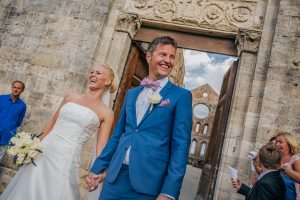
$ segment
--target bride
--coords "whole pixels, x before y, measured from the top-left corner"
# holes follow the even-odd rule
[[[61,104],[47,126],[43,130],[43,134],[39,137],[42,141],[42,149],[43,153],[38,156],[35,161],[37,166],[30,164],[22,166],[18,171],[10,183],[2,194],[0,200],[18,200],[22,199],[35,200],[80,200],[79,172],[82,158],[81,154],[88,139],[94,136],[96,154],[99,155],[109,139],[114,118],[114,114],[112,110],[105,105],[102,99],[108,91],[113,92],[115,88],[114,75],[113,70],[105,65],[101,65],[93,68],[89,76],[89,82],[86,94],[72,93],[67,95],[63,100]],[[96,196],[98,199],[99,193]]]

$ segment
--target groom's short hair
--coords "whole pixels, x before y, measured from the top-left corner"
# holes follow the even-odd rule
[[[269,143],[260,148],[259,153],[259,159],[261,163],[265,168],[270,169],[276,169],[279,167],[281,160],[281,154],[279,149],[275,146]]]
[[[176,50],[177,48],[177,42],[172,38],[168,36],[159,36],[161,37],[157,37],[152,40],[153,41],[149,43],[147,51],[151,53],[152,54],[155,50],[157,46],[157,45],[161,44],[166,45],[170,45],[174,47]]]

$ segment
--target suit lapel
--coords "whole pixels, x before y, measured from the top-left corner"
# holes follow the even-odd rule
[[[163,97],[164,97],[172,86],[173,84],[169,81],[168,81],[164,88],[160,91],[160,95]]]
[[[161,97],[162,95],[162,99],[163,101],[164,97],[169,91],[173,84],[169,81],[168,81],[166,85],[164,87],[160,92]],[[155,107],[159,105],[156,104],[156,106],[155,104],[152,111],[150,113],[150,109],[151,103],[148,107],[148,108],[145,114],[142,119],[138,125],[139,127],[145,119],[152,113],[155,111]],[[136,117],[135,118],[136,120]]]

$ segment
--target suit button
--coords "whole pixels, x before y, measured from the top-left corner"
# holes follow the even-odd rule
[[[138,133],[138,129],[135,129],[135,132]]]

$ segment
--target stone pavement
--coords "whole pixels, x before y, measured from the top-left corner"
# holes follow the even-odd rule
[[[187,165],[186,174],[184,178],[184,179],[180,194],[180,200],[194,200],[194,199],[196,196],[197,191],[200,178],[202,170],[199,168],[194,167],[190,165]]]

